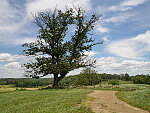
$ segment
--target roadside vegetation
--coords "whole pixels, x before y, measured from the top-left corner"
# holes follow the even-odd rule
[[[140,85],[142,86],[138,85],[134,85],[137,86],[138,90],[132,91],[128,91],[118,92],[116,95],[118,98],[124,101],[133,106],[144,109],[150,112],[150,85],[149,87],[145,87],[145,89],[141,89],[145,86]]]

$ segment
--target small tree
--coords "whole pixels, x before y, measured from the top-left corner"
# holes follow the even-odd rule
[[[26,47],[28,48],[23,51],[23,55],[30,56],[35,56],[35,61],[33,62],[29,62],[25,64],[24,65],[26,69],[26,76],[35,77],[39,78],[38,77],[38,75],[46,76],[47,75],[52,74],[54,75],[54,79],[53,86],[54,88],[58,87],[58,82],[65,77],[67,73],[75,69],[77,69],[81,67],[92,66],[95,62],[96,61],[89,59],[85,59],[88,57],[83,52],[91,50],[93,46],[101,43],[94,43],[94,40],[91,38],[89,38],[89,34],[92,29],[93,29],[94,25],[94,23],[100,19],[101,15],[100,16],[92,15],[92,17],[88,20],[86,20],[84,11],[80,8],[79,8],[75,10],[71,8],[63,12],[61,10],[57,10],[51,11],[41,12],[34,16],[35,23],[37,24],[40,29],[39,30],[39,34],[37,37],[37,41],[30,43],[26,43],[21,46]],[[66,35],[71,25],[75,25],[75,33],[70,36],[70,40],[65,41]]]
[[[77,74],[77,78],[75,82],[75,85],[87,86],[91,85],[95,85],[101,82],[102,79],[101,78],[97,73],[96,71],[90,68],[86,68],[88,69],[84,69],[78,76]]]
[[[127,72],[124,77],[125,79],[125,81],[129,81],[130,79],[129,74]]]
[[[144,77],[140,76],[134,76],[136,77],[132,77],[134,78],[132,79],[134,84],[145,84],[145,80]]]
[[[108,84],[115,85],[119,85],[119,80],[115,79],[114,80],[110,80],[109,79]]]

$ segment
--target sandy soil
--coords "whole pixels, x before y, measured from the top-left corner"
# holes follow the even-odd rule
[[[92,101],[89,101],[91,104],[93,112],[98,113],[150,113],[148,112],[132,106],[118,99],[115,95],[116,91],[107,91],[95,90],[95,91],[89,94],[88,96],[91,96],[97,98]]]

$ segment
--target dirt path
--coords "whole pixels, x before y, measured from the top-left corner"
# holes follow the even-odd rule
[[[115,95],[116,91],[107,91],[95,90],[95,91],[89,94],[88,96],[91,96],[96,98],[96,99],[92,101],[88,101],[90,102],[92,106],[92,110],[96,113],[148,113],[147,111],[143,110],[140,109],[135,107],[131,106],[128,104],[118,99]]]

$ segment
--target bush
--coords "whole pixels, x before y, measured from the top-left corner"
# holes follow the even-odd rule
[[[75,85],[87,86],[90,85],[95,85],[101,82],[102,79],[101,78],[96,72],[96,71],[90,68],[88,68],[84,70],[78,75],[77,76],[75,83]]]
[[[109,79],[108,84],[115,85],[119,85],[119,80],[110,80]]]
[[[145,76],[147,75],[136,75],[136,76],[132,78],[134,84],[150,84],[150,76],[149,75]]]
[[[145,81],[143,77],[134,77],[133,79],[133,83],[136,84],[145,84]]]

